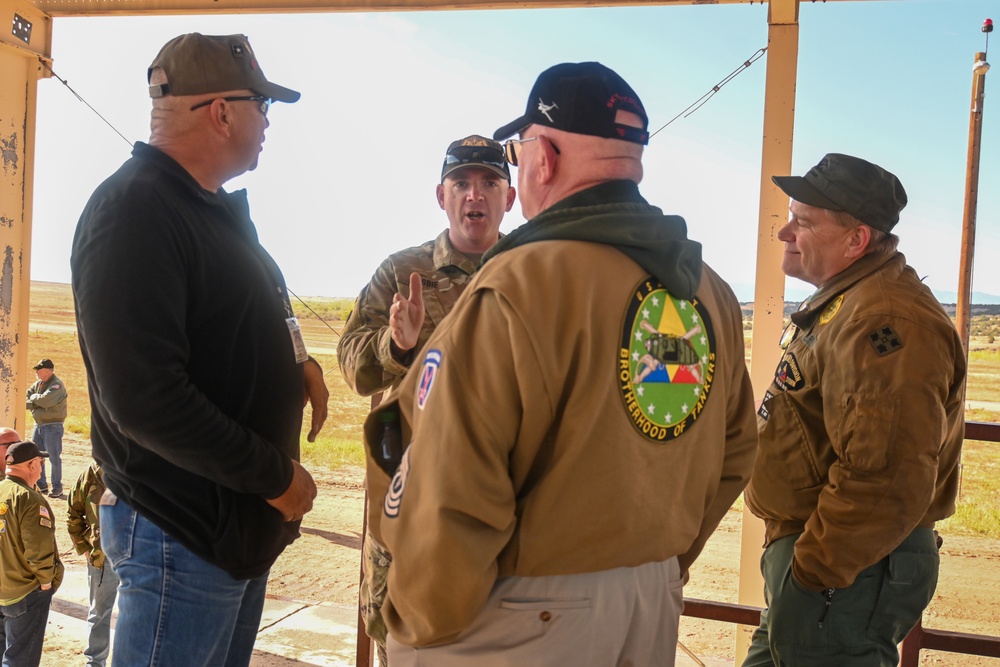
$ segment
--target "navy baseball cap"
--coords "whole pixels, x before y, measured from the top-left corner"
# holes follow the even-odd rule
[[[31,441],[22,441],[11,444],[8,448],[5,461],[7,465],[15,465],[27,462],[39,457],[48,458],[50,454],[40,451],[35,443]]]
[[[493,136],[497,141],[513,136],[533,123],[572,133],[623,140],[645,145],[649,142],[648,117],[636,93],[616,72],[597,62],[559,64],[547,69],[539,75],[530,93],[525,113],[497,130]],[[617,123],[616,116],[620,109],[640,116],[643,124],[641,128]]]

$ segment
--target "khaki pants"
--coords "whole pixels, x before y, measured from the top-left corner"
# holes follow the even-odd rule
[[[679,617],[683,608],[682,581],[676,557],[662,562],[585,574],[541,577],[510,577],[498,580],[487,602],[469,627],[452,643],[433,647],[415,648],[404,646],[388,636],[387,647],[393,667],[510,667],[596,665],[604,667],[673,667],[675,659]]]

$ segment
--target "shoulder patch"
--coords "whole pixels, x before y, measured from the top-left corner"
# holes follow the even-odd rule
[[[58,389],[62,386],[58,384],[56,384],[49,387],[52,389]]]
[[[41,518],[40,517],[39,522],[42,527],[48,528],[52,528],[52,524],[53,525],[51,520],[46,518]]]
[[[0,503],[0,515],[6,514],[8,510],[8,506],[5,500],[4,502]]]
[[[0,534],[6,533],[5,532],[6,528],[6,524],[4,520],[0,519]]]
[[[42,517],[47,518],[51,518],[49,511],[45,506],[39,506],[39,515]]]
[[[618,364],[618,380],[625,410],[633,424],[640,433],[653,441],[664,442],[680,436],[697,421],[708,399],[712,387],[716,358],[713,328],[707,311],[698,299],[684,300],[675,298],[651,275],[636,287],[627,309],[622,330]]]
[[[776,370],[775,379],[775,383],[784,391],[801,389],[805,383],[800,367],[794,354],[792,353],[785,353]]]
[[[884,356],[903,348],[903,342],[897,333],[891,327],[887,325],[869,334],[868,338],[870,342],[879,356]]]
[[[438,350],[434,349],[428,351],[425,357],[418,386],[417,395],[417,405],[420,410],[423,410],[430,395],[438,369],[443,359],[443,354]]]
[[[832,301],[825,308],[820,315],[819,320],[819,325],[825,325],[833,319],[839,311],[844,301],[844,295],[840,294]]]
[[[385,496],[383,509],[387,518],[395,518],[398,516],[409,468],[409,456],[412,446],[404,452],[400,465],[392,479],[388,490]]]

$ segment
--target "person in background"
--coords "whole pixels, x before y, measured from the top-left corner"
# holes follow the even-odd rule
[[[776,235],[785,244],[782,271],[817,288],[793,316],[780,341],[783,355],[759,411],[760,451],[744,500],[751,511],[765,522],[765,550],[761,561],[766,605],[743,667],[876,665],[895,666],[899,659],[897,645],[920,619],[937,586],[939,559],[935,522],[954,514],[959,480],[959,458],[964,435],[964,390],[966,359],[960,337],[944,309],[897,249],[898,237],[892,232],[908,199],[899,178],[877,165],[850,155],[830,153],[803,176],[776,176],[771,180],[791,198],[789,221]]]
[[[36,667],[40,664],[49,609],[52,597],[63,580],[64,568],[59,558],[51,509],[45,497],[35,489],[41,475],[42,461],[49,454],[41,451],[33,441],[23,441],[10,445],[5,456],[6,477],[0,484],[0,623],[3,627],[2,664],[6,667]]]
[[[384,261],[358,297],[338,343],[338,358],[346,383],[363,396],[373,395],[376,405],[382,392],[397,386],[430,335],[451,310],[481,262],[482,255],[500,239],[499,228],[505,213],[511,210],[516,195],[501,144],[476,134],[451,142],[446,152],[435,196],[450,225],[432,241],[394,253]],[[359,596],[368,634],[375,640],[380,665],[386,667],[385,626],[381,616],[386,576],[392,555],[366,533],[362,560],[365,576]],[[369,495],[384,496],[385,488],[370,488],[373,480],[369,478]]]
[[[701,245],[687,238],[685,221],[648,204],[638,191],[649,120],[637,94],[618,74],[597,62],[558,64],[539,75],[522,116],[495,132],[494,139],[507,139],[507,158],[518,170],[518,193],[526,222],[495,245],[448,318],[425,344],[419,369],[407,374],[394,399],[379,407],[364,425],[371,475],[381,475],[390,491],[372,502],[382,512],[372,534],[394,554],[383,613],[388,629],[387,650],[392,667],[482,665],[674,665],[683,585],[691,565],[750,477],[757,441],[751,388],[745,363],[741,311],[731,288],[701,260]],[[409,444],[395,472],[378,455],[385,413],[400,412],[400,440]],[[671,337],[655,349],[664,367],[636,381],[638,366],[651,336]],[[683,338],[695,326],[702,333]]]
[[[99,502],[105,491],[101,467],[94,461],[80,476],[70,492],[68,500],[67,529],[77,553],[86,556],[89,586],[88,643],[84,652],[87,667],[104,667],[110,648],[110,634],[112,613],[117,594],[118,580],[101,547],[100,534]]]
[[[300,93],[267,81],[246,36],[188,34],[165,43],[147,71],[152,106],[150,142],[136,142],[131,159],[97,188],[80,217],[73,243],[71,262],[78,334],[90,390],[93,456],[101,466],[106,489],[100,505],[101,546],[121,582],[113,651],[115,665],[175,664],[190,667],[232,667],[249,664],[263,608],[269,569],[283,550],[298,537],[302,517],[311,510],[317,490],[311,475],[299,462],[303,406],[307,400],[313,408],[308,441],[314,441],[326,417],[328,393],[320,366],[308,355],[279,267],[259,242],[245,190],[225,192],[225,182],[258,166],[271,100],[295,102]]]
[[[51,464],[51,491],[45,475],[44,465],[38,484],[39,490],[53,498],[61,498],[63,493],[62,480],[62,440],[64,432],[64,422],[67,416],[67,405],[68,394],[64,382],[54,375],[54,363],[49,359],[43,358],[34,367],[37,380],[27,390],[26,408],[31,412],[35,425],[32,438],[41,451],[48,453]]]

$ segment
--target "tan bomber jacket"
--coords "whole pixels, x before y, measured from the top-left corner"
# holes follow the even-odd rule
[[[964,435],[964,399],[965,357],[958,333],[945,311],[899,252],[863,257],[812,295],[794,315],[781,340],[786,349],[758,414],[761,447],[745,497],[748,507],[766,523],[766,544],[791,534],[802,533],[796,543],[792,570],[798,582],[813,590],[850,586],[859,572],[892,552],[918,526],[928,527],[954,513],[960,449]]]
[[[745,364],[741,312],[731,289],[706,265],[695,297],[687,301],[670,296],[644,269],[613,247],[589,242],[556,240],[532,243],[503,252],[483,266],[448,319],[437,330],[400,388],[405,442],[413,439],[384,502],[374,495],[372,532],[394,555],[383,612],[391,635],[401,643],[420,646],[454,640],[477,614],[498,577],[572,574],[635,566],[677,556],[685,573],[746,483],[757,450],[751,388]],[[377,419],[369,418],[365,431],[369,445],[377,441]],[[390,481],[369,456],[369,475]]]

